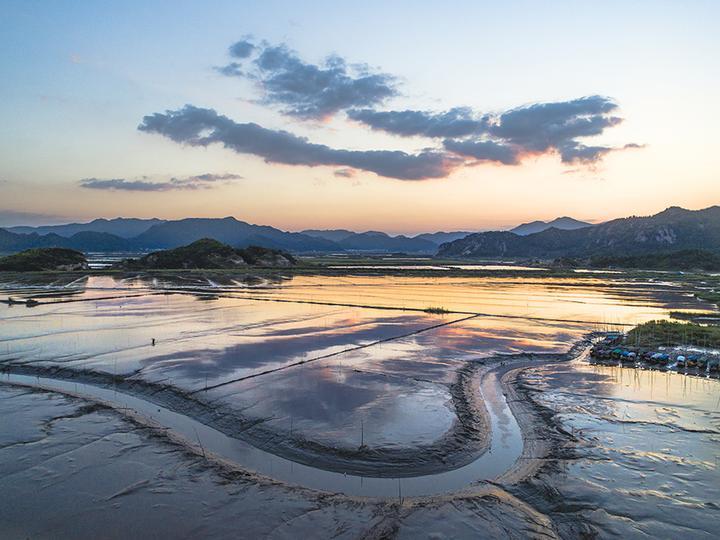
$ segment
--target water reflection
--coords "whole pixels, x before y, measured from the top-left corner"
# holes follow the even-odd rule
[[[674,286],[588,278],[558,279],[553,278],[343,277],[298,276],[291,279],[191,273],[178,276],[75,277],[59,282],[10,284],[6,290],[46,294],[46,299],[64,302],[41,304],[34,308],[0,306],[0,361],[99,371],[169,384],[219,402],[269,426],[286,430],[291,417],[298,434],[339,446],[355,446],[362,428],[368,445],[394,446],[428,444],[443,436],[455,419],[448,388],[466,361],[499,354],[527,352],[562,352],[583,335],[610,322],[629,323],[668,316],[669,309],[701,305]],[[456,323],[463,315],[432,314],[421,311],[432,306],[484,315]],[[211,291],[220,297],[214,302],[197,302],[194,294]]]
[[[571,461],[563,462],[562,475],[550,481],[560,496],[552,511],[561,514],[577,514],[593,526],[601,536],[689,538],[715,537],[720,519],[720,469],[718,465],[720,451],[720,381],[670,373],[576,363],[572,366],[551,366],[534,369],[526,377],[526,382],[540,392],[534,396],[556,412],[565,429],[581,439],[581,444],[576,446],[577,456]],[[591,511],[599,507],[603,512]]]

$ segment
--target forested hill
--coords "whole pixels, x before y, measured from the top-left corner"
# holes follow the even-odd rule
[[[548,229],[534,234],[520,236],[511,232],[492,232],[478,233],[441,245],[438,253],[439,257],[481,258],[486,257],[531,257],[547,259],[561,257],[584,257],[600,255],[633,255],[689,249],[701,249],[715,252],[720,251],[720,207],[714,206],[701,210],[693,211],[675,207],[669,208],[655,215],[646,217],[632,217],[613,220],[598,225],[571,230]]]

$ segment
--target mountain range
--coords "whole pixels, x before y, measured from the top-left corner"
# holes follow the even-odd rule
[[[442,241],[459,238],[469,233],[432,233],[411,238],[404,236],[391,236],[381,232],[370,231],[363,233],[343,230],[288,232],[268,226],[250,224],[231,217],[217,219],[213,218],[192,218],[170,221],[155,219],[150,220],[119,218],[110,220],[98,219],[88,223],[35,227],[13,227],[9,229],[0,229],[0,252],[13,252],[31,248],[52,247],[69,248],[87,252],[152,250],[173,248],[189,244],[203,238],[211,238],[238,248],[243,248],[253,245],[294,252],[332,252],[355,251],[378,253],[402,252],[433,255]]]
[[[128,239],[136,236],[144,232],[154,225],[164,223],[164,220],[155,218],[151,219],[123,218],[118,218],[109,220],[100,218],[87,223],[73,223],[60,225],[40,226],[36,227],[24,226],[18,226],[5,228],[11,232],[21,234],[29,234],[36,233],[40,235],[55,234],[64,237],[70,237],[77,233],[84,232],[91,232],[106,233]]]
[[[337,242],[340,247],[346,251],[369,252],[383,252],[387,253],[398,252],[402,252],[422,254],[433,254],[438,250],[438,245],[428,240],[417,238],[411,238],[403,235],[395,236],[391,236],[385,233],[376,231],[369,231],[362,233],[353,233]]]
[[[424,233],[409,237],[403,235],[391,236],[384,232],[370,231],[359,233],[343,229],[332,229],[330,230],[303,230],[302,234],[325,239],[335,242],[343,249],[349,251],[400,252],[434,254],[441,244],[465,237],[472,233],[465,231]]]
[[[510,230],[517,235],[524,236],[540,232],[552,228],[563,230],[572,230],[591,226],[592,224],[574,219],[574,218],[563,216],[547,222],[543,221],[535,221],[522,224]]]
[[[124,219],[108,220],[96,220],[86,225],[87,229],[83,228],[83,224],[72,224],[65,226],[41,227],[24,234],[0,228],[0,251],[9,252],[40,247],[62,247],[86,251],[128,251],[165,249],[183,246],[204,238],[211,238],[238,248],[244,248],[252,245],[298,252],[322,252],[343,251],[335,242],[297,233],[287,232],[268,226],[253,225],[230,217],[220,219],[208,218],[191,218],[173,221]],[[98,232],[98,228],[115,232]],[[137,231],[141,232],[131,236],[125,236]],[[41,234],[49,229],[49,233]]]
[[[437,257],[460,258],[496,258],[500,257],[521,258],[533,257],[547,259],[559,257],[584,257],[604,255],[633,255],[649,253],[669,252],[688,249],[701,249],[715,252],[720,251],[720,206],[713,206],[702,210],[693,211],[675,207],[671,207],[653,216],[641,217],[636,216],[612,220],[601,224],[568,230],[562,230],[554,227],[535,233],[522,236],[509,231],[476,233],[440,246]]]
[[[36,247],[62,247],[86,252],[133,251],[169,249],[189,244],[203,238],[211,238],[237,248],[245,248],[252,245],[298,253],[329,253],[350,252],[373,253],[403,253],[454,258],[529,258],[586,257],[604,255],[620,256],[693,249],[720,251],[720,207],[715,206],[702,210],[692,211],[673,206],[653,216],[624,218],[593,225],[566,217],[547,222],[534,222],[521,225],[510,231],[470,233],[464,231],[428,233],[414,236],[391,236],[383,232],[369,231],[360,233],[342,229],[287,232],[270,226],[256,225],[232,218],[191,218],[169,221],[120,218],[111,220],[98,219],[88,223],[38,227],[14,227],[10,230],[0,229],[0,252],[14,252]]]
[[[37,227],[19,226],[0,230],[0,252],[13,252],[31,248],[52,247],[63,247],[88,252],[153,250],[179,247],[203,238],[211,238],[238,248],[244,248],[253,245],[293,252],[340,252],[393,253],[397,252],[428,255],[435,254],[440,244],[466,236],[470,232],[442,232],[422,234],[414,237],[392,236],[382,232],[372,231],[360,233],[342,229],[334,230],[309,230],[298,233],[283,231],[274,227],[250,224],[231,217],[221,218],[191,218],[169,221],[157,219],[137,219],[131,218],[97,219],[90,222]]]

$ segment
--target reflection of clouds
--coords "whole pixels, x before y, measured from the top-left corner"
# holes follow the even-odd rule
[[[664,318],[668,310],[699,304],[694,300],[683,295],[683,290],[656,283],[639,283],[624,281],[622,276],[612,280],[582,277],[565,278],[497,277],[412,277],[362,276],[324,277],[322,281],[308,276],[297,276],[289,286],[282,286],[274,290],[272,294],[287,299],[361,303],[391,306],[404,306],[422,309],[436,305],[452,310],[479,312],[490,314],[540,317],[551,320],[609,322],[637,323],[639,319]]]
[[[388,445],[410,443],[417,444],[420,440],[433,441],[449,428],[454,415],[444,404],[450,398],[444,388],[426,384],[420,384],[409,377],[388,377],[382,372],[357,371],[343,360],[333,358],[293,370],[277,372],[255,379],[247,379],[213,391],[210,395],[234,407],[242,407],[245,413],[258,418],[275,417],[287,429],[292,418],[295,428],[303,432],[305,436],[330,441],[334,444],[341,442],[351,445],[359,444],[361,425],[364,421],[365,441],[369,444]]]
[[[572,389],[573,393],[585,392],[590,395],[597,396],[608,396],[612,394],[614,383],[612,375],[598,371],[589,371],[581,367],[558,364],[551,364],[535,368],[526,374],[541,373],[540,379],[532,378],[532,386],[545,391],[555,388]]]
[[[342,380],[338,382],[333,374],[321,369],[308,369],[299,376],[283,377],[282,380],[276,380],[269,386],[277,390],[276,397],[273,401],[273,409],[277,409],[286,415],[313,421],[332,422],[340,421],[350,413],[373,402],[388,391],[384,380],[380,385],[372,383],[379,381],[359,380],[357,374],[343,370]]]
[[[291,361],[304,359],[330,352],[335,348],[356,346],[360,344],[389,338],[401,333],[420,327],[423,316],[403,315],[367,320],[363,322],[353,319],[332,319],[327,323],[331,326],[311,325],[289,328],[268,328],[258,337],[250,335],[236,336],[241,342],[219,348],[208,347],[188,349],[142,359],[141,365],[154,371],[170,372],[190,379],[203,380],[207,377],[215,381],[231,374],[251,374],[253,370],[272,365],[282,365]]]
[[[561,352],[588,330],[587,326],[579,325],[569,328],[567,323],[560,324],[544,323],[514,319],[497,319],[483,317],[437,329],[414,337],[428,350],[432,350],[435,355],[449,355],[460,352],[472,354],[515,352],[529,349],[535,352]]]

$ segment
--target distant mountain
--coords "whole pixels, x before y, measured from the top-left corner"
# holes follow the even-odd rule
[[[69,248],[87,252],[97,251],[102,252],[162,249],[179,247],[204,238],[211,238],[235,247],[261,246],[267,248],[297,252],[339,252],[343,250],[339,245],[331,241],[296,233],[285,232],[268,226],[252,225],[231,217],[222,219],[186,219],[175,221],[159,221],[135,237],[125,238],[113,234],[93,231],[82,231],[68,237],[53,233],[41,235],[35,232],[28,234],[18,234],[0,228],[0,252],[14,252],[32,248],[47,247],[56,247]]]
[[[693,211],[672,207],[653,216],[618,219],[597,225],[570,230],[561,230],[553,227],[537,233],[521,236],[509,231],[478,233],[441,245],[437,256],[474,258],[487,257],[530,257],[545,258],[568,257],[583,257],[605,255],[633,255],[691,249],[702,249],[716,252],[720,251],[720,207],[714,206],[703,210]]]
[[[329,233],[338,240],[301,233],[286,232],[269,226],[254,225],[229,217],[220,219],[191,218],[174,221],[146,220],[96,220],[97,226],[140,227],[151,221],[157,221],[144,232],[129,238],[106,232],[84,230],[66,237],[54,232],[42,235],[35,232],[23,235],[0,228],[0,252],[15,252],[31,248],[60,247],[86,252],[103,251],[155,250],[179,247],[204,238],[210,238],[237,248],[244,248],[252,245],[293,252],[332,252],[353,251],[383,253],[437,254],[441,257],[514,257],[532,257],[550,259],[561,257],[585,257],[605,255],[622,256],[693,249],[720,252],[720,207],[715,206],[698,212],[672,207],[654,216],[624,218],[596,225],[564,230],[553,226],[540,232],[524,235],[503,231],[467,234],[463,232],[429,233],[414,237],[394,236],[375,231],[360,233],[342,230],[326,231],[310,231],[316,234]],[[549,223],[574,226],[582,223],[567,217]],[[455,237],[451,241],[441,244],[438,251],[437,241]],[[124,228],[123,235],[131,229]]]
[[[437,245],[429,240],[413,238],[401,235],[397,236],[390,236],[383,232],[371,231],[363,233],[353,233],[338,243],[344,250],[353,251],[378,252],[393,253],[393,252],[416,253],[434,254],[437,250]]]
[[[116,218],[114,219],[96,219],[87,223],[75,223],[59,225],[43,226],[32,227],[28,226],[19,226],[6,228],[11,232],[22,234],[29,234],[36,233],[40,235],[55,234],[64,237],[70,237],[77,233],[85,232],[107,233],[126,239],[134,237],[146,231],[154,225],[159,224],[164,222],[164,220],[156,219]]]
[[[155,249],[179,247],[204,238],[210,238],[235,247],[245,247],[254,245],[297,252],[317,252],[343,251],[338,244],[326,239],[313,237],[304,234],[287,232],[268,226],[255,225],[240,221],[231,216],[222,219],[206,218],[191,218],[157,224],[131,240],[135,247],[143,249]]]
[[[425,233],[412,237],[415,239],[420,239],[429,241],[438,246],[444,243],[463,238],[473,232],[466,231],[457,231],[453,232],[445,232]]]
[[[235,247],[246,247],[252,245],[295,252],[327,252],[358,251],[368,253],[389,253],[434,254],[440,244],[468,236],[469,232],[441,232],[420,234],[414,237],[389,235],[383,232],[371,231],[359,233],[343,229],[321,230],[307,230],[300,233],[287,232],[268,226],[254,225],[229,217],[221,219],[203,218],[190,218],[172,221],[119,218],[111,220],[99,219],[84,224],[80,223],[41,227],[15,227],[5,230],[5,240],[0,233],[0,251],[15,251],[36,247],[64,247],[85,251],[120,251],[165,249],[179,247],[203,238],[211,238]]]
[[[308,230],[301,231],[301,233],[312,237],[321,238],[335,242],[339,242],[348,237],[356,233],[352,231],[348,230],[341,229],[321,230],[315,230],[312,229]]]
[[[342,229],[318,230],[302,230],[303,234],[336,242],[344,249],[348,251],[383,252],[430,253],[434,253],[440,244],[463,237],[472,233],[466,232],[446,232],[426,233],[411,237],[401,235],[397,236],[391,236],[383,232],[371,231],[360,233]]]
[[[86,252],[90,251],[103,252],[118,252],[128,250],[132,248],[131,241],[121,237],[108,233],[89,231],[79,232],[61,241],[57,240],[58,235],[48,235],[39,237],[43,239],[54,237],[56,244],[73,249]]]
[[[28,234],[16,234],[0,228],[0,252],[15,252],[35,248],[48,248],[52,247],[73,249],[85,252],[94,251],[123,251],[131,249],[130,241],[108,233],[88,232],[77,233],[68,238],[54,233],[42,235],[36,233]]]
[[[592,224],[574,219],[570,217],[564,216],[548,222],[541,221],[540,220],[522,224],[509,231],[517,235],[524,236],[537,233],[551,228],[555,228],[561,230],[572,230],[592,226]]]
[[[21,235],[15,234],[5,229],[0,229],[0,252],[9,252],[18,251],[26,248],[18,246],[21,246]]]

